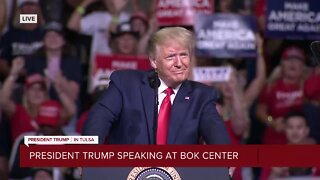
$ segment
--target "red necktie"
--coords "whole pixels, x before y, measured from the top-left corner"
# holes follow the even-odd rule
[[[157,144],[166,144],[167,140],[167,135],[169,123],[171,111],[171,106],[170,96],[174,93],[172,89],[173,88],[168,87],[164,92],[166,93],[166,97],[163,100],[160,107],[158,119],[157,136]]]

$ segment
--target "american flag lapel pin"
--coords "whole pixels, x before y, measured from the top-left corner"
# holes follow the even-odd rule
[[[185,100],[189,100],[190,98],[191,97],[187,96],[186,95]]]

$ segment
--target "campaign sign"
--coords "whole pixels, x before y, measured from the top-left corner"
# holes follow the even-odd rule
[[[225,66],[220,66],[218,67],[197,67],[193,68],[193,72],[194,80],[200,82],[227,82],[230,78],[232,70],[231,67]]]
[[[196,13],[212,14],[213,12],[213,7],[212,0],[157,0],[156,3],[156,14],[157,20],[160,26],[166,26],[179,25],[190,26],[194,25],[194,18]]]
[[[198,14],[196,17],[195,29],[196,39],[196,55],[199,56],[211,57],[224,58],[235,58],[252,57],[256,57],[256,50],[255,33],[257,28],[256,19],[252,16],[246,16],[231,14],[215,13],[217,14],[210,15]]]
[[[320,38],[320,11],[319,0],[268,0],[267,3],[266,26],[266,30],[265,35],[268,37],[274,37],[292,39],[312,39],[312,40]]]
[[[106,79],[110,80],[109,79],[111,74],[114,70],[127,69],[145,70],[149,70],[151,67],[147,56],[142,56],[120,55],[111,55],[97,54],[95,58],[95,64],[94,62],[95,67],[93,69],[91,82],[93,87],[101,83],[99,82]]]

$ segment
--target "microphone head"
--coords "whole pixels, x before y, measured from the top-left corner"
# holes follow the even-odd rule
[[[310,48],[315,58],[315,60],[313,60],[317,63],[314,63],[320,65],[320,41],[315,41],[310,44]]]
[[[154,89],[159,87],[161,82],[160,81],[158,75],[158,74],[155,70],[151,70],[150,72],[149,70],[148,76],[149,86]]]

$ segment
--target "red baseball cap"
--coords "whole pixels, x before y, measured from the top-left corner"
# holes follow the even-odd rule
[[[290,46],[292,47],[288,47],[283,51],[282,56],[282,60],[294,59],[298,59],[304,61],[305,61],[305,54],[303,50],[302,49],[295,46]]]
[[[30,88],[33,84],[39,83],[45,87],[46,87],[45,80],[43,76],[39,74],[31,74],[33,75],[29,75],[26,79],[25,82],[25,86],[26,88]]]
[[[62,107],[60,103],[57,101],[51,100],[47,100],[40,105],[36,119],[38,125],[45,125],[54,127],[58,127],[61,123],[61,111]]]

